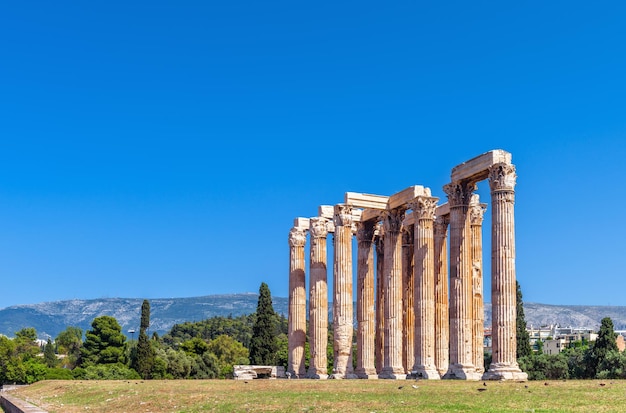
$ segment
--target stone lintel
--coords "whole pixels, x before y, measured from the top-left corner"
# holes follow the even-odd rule
[[[451,172],[451,182],[466,181],[477,182],[487,178],[489,169],[493,164],[502,163],[511,164],[512,157],[511,153],[505,151],[500,149],[496,149],[482,154],[463,163],[453,168]]]
[[[377,221],[380,220],[381,216],[381,210],[375,209],[364,209],[361,216],[361,222],[373,221]]]
[[[334,217],[334,206],[328,205],[320,205],[318,208],[318,216],[324,218],[326,218],[332,220]]]
[[[369,194],[361,193],[349,192],[345,192],[345,204],[350,205],[355,208],[370,209],[386,209],[389,197],[385,196]]]
[[[431,193],[430,188],[424,187],[420,185],[414,185],[403,190],[390,196],[387,205],[387,209],[394,209],[399,207],[405,205],[417,197],[422,196],[426,196],[430,197]]]
[[[303,230],[308,231],[310,227],[310,222],[309,218],[305,218],[299,217],[294,219],[294,228],[295,228]]]
[[[437,207],[435,213],[436,216],[442,216],[449,215],[450,213],[450,207],[448,203],[447,202],[443,204],[438,206]]]

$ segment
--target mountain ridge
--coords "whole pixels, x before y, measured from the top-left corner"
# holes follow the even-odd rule
[[[75,299],[10,306],[0,310],[0,333],[10,337],[22,328],[34,326],[40,338],[55,337],[68,326],[80,327],[84,331],[90,329],[92,320],[98,316],[107,315],[115,317],[120,324],[124,333],[129,335],[131,330],[138,330],[141,312],[142,298],[98,298],[96,299]],[[149,331],[162,335],[168,332],[174,324],[198,321],[217,316],[237,316],[256,312],[258,293],[235,293],[233,294],[217,294],[194,297],[149,299],[151,307],[151,323]],[[598,330],[602,318],[610,316],[617,330],[626,329],[626,306],[605,306],[559,305],[524,302],[524,308],[527,325],[536,328],[547,325],[559,325]],[[287,315],[288,297],[272,297],[274,309],[279,314]],[[491,325],[491,303],[485,303],[485,325]]]

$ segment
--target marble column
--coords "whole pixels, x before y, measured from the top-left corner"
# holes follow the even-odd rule
[[[434,240],[434,227],[435,211],[438,198],[428,197],[418,197],[411,205],[415,218],[415,238],[414,245],[415,251],[414,255],[415,263],[415,288],[414,292],[415,306],[415,352],[414,364],[411,370],[411,376],[416,378],[431,379],[441,379],[435,365],[435,282],[434,265],[435,261]]]
[[[472,300],[473,322],[473,336],[474,340],[473,347],[474,354],[473,361],[476,371],[482,374],[484,371],[484,310],[483,287],[483,276],[482,225],[484,213],[487,205],[479,203],[479,195],[473,194],[470,200],[469,210],[471,234],[472,264],[472,276],[473,296]]]
[[[339,379],[348,378],[355,378],[351,362],[353,327],[353,301],[352,230],[353,219],[351,206],[340,204],[334,206],[334,223],[335,227],[334,238],[333,289],[334,351],[335,351],[334,370],[331,378]]]
[[[415,334],[414,297],[415,284],[414,261],[414,225],[402,226],[402,292],[403,314],[403,366],[406,374],[410,372],[414,362],[415,346],[414,340]]]
[[[449,311],[448,264],[447,231],[448,232],[449,215],[445,215],[436,217],[434,225],[434,246],[435,290],[435,365],[440,376],[443,376],[447,372],[449,365]]]
[[[491,268],[492,298],[492,361],[483,378],[489,380],[527,380],[527,374],[521,371],[516,360],[516,288],[515,255],[514,210],[515,194],[514,190],[517,178],[514,165],[506,163],[497,163],[489,168],[489,182],[491,191],[492,209],[492,264]]]
[[[324,379],[328,378],[327,367],[328,320],[328,297],[327,274],[327,219],[320,217],[310,219],[310,237],[309,306],[309,332],[310,362],[307,378]]]
[[[376,256],[376,310],[375,347],[375,365],[376,371],[379,375],[383,369],[384,355],[384,347],[385,325],[384,313],[385,301],[385,292],[383,279],[384,277],[384,230],[381,224],[377,224],[377,234],[375,238]]]
[[[306,232],[302,229],[293,227],[289,234],[290,256],[289,293],[288,314],[288,366],[287,370],[293,378],[301,378],[305,376],[305,360],[306,322],[306,302],[305,269],[304,249],[306,241]]]
[[[450,329],[450,362],[448,371],[443,378],[452,379],[479,380],[480,376],[475,370],[473,359],[472,283],[470,230],[468,208],[471,195],[476,185],[470,182],[454,182],[444,186],[450,207]]]
[[[385,291],[385,328],[384,347],[383,368],[378,378],[393,379],[405,379],[406,375],[402,363],[402,329],[403,325],[402,318],[402,246],[401,227],[405,211],[404,207],[385,211],[383,223],[385,234],[384,276],[383,280]]]
[[[375,324],[374,275],[375,271],[374,250],[374,242],[375,222],[369,221],[357,224],[357,302],[357,366],[355,372],[358,378],[371,379],[377,378],[374,350]]]

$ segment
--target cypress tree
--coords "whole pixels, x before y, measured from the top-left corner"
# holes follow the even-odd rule
[[[151,344],[146,331],[148,329],[150,322],[150,305],[148,300],[144,300],[142,305],[140,326],[140,330],[134,362],[132,367],[139,373],[142,378],[147,379],[151,378],[153,368],[156,356],[155,351]]]
[[[522,296],[521,287],[518,281],[516,281],[517,298],[516,307],[516,350],[518,359],[522,357],[529,356],[532,354],[532,349],[530,345],[530,340],[525,319]]]
[[[598,372],[598,367],[607,356],[608,353],[612,351],[618,351],[613,323],[611,317],[606,317],[601,320],[601,324],[598,336],[591,350],[591,358],[590,363],[592,378],[595,377]]]
[[[274,334],[276,316],[272,304],[271,294],[269,288],[266,283],[262,283],[259,290],[259,296],[256,314],[256,319],[253,328],[253,332],[250,345],[250,360],[252,364],[261,365],[274,365],[277,348],[277,343]]]
[[[44,360],[46,365],[50,368],[55,367],[57,364],[58,360],[56,356],[54,346],[50,338],[49,337],[46,346],[45,344],[44,353]]]

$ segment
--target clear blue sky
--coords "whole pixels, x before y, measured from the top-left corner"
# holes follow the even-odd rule
[[[415,184],[426,185],[440,198],[453,166],[494,148],[511,151],[518,173],[516,206],[517,273],[526,301],[556,304],[626,305],[624,264],[626,217],[626,7],[623,2],[381,2],[133,1],[4,2],[0,14],[0,307],[65,299],[112,297],[160,298],[257,291],[261,282],[267,282],[274,296],[288,296],[288,233],[294,217],[316,215],[318,205],[340,203],[346,191],[390,194]],[[489,263],[488,239],[484,262]],[[488,199],[485,182],[480,189]]]

